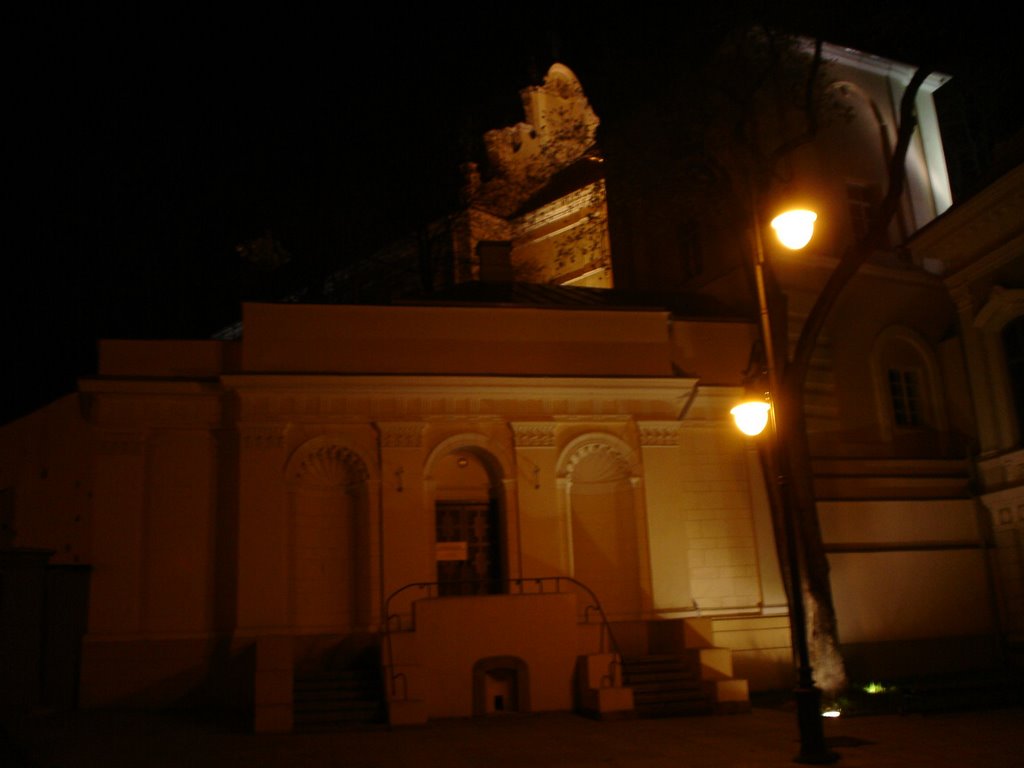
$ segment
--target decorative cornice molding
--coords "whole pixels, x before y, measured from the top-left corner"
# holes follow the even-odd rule
[[[608,414],[641,414],[647,417],[668,419],[678,416],[690,400],[697,380],[677,377],[620,378],[417,375],[386,376],[364,375],[341,376],[268,374],[224,376],[226,385],[238,393],[242,420],[262,423],[277,421],[369,420],[384,423],[406,419],[518,417],[592,420],[596,418],[622,421],[625,416]]]
[[[279,425],[267,425],[265,426],[240,426],[238,431],[241,445],[243,449],[255,449],[259,450],[278,449],[283,447],[283,427]]]
[[[1024,166],[1019,166],[997,180],[973,197],[951,209],[913,236],[908,244],[916,261],[921,262],[928,259],[940,266],[948,283],[968,282],[990,273],[1001,264],[1007,263],[1019,254],[1019,244],[1024,234],[1020,212],[1024,206]]]
[[[679,445],[680,424],[676,422],[640,422],[638,426],[641,446],[675,446]]]

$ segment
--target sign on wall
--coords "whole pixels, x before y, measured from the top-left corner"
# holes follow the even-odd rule
[[[435,546],[436,561],[464,561],[468,559],[468,543],[465,541],[446,541],[444,542],[437,542]]]

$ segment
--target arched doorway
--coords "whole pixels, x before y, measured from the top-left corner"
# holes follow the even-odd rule
[[[433,468],[434,489],[436,577],[439,584],[438,593],[443,596],[503,593],[506,572],[502,506],[502,485],[496,461],[485,451],[477,447],[469,446],[455,449],[439,458]]]

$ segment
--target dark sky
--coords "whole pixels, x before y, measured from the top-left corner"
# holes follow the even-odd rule
[[[939,66],[978,85],[972,90],[990,125],[1019,124],[1022,81],[1006,69],[1015,27],[979,12],[977,4],[941,17],[904,4],[857,5],[719,3],[696,13],[691,5],[551,3],[531,12],[522,5],[380,4],[351,16],[234,18],[201,16],[52,18],[11,23],[3,34],[7,138],[2,340],[11,363],[0,423],[73,389],[76,376],[92,373],[97,337],[204,337],[237,316],[240,268],[235,246],[269,230],[310,275],[368,251],[455,206],[458,163],[478,150],[480,133],[521,119],[517,90],[538,81],[554,59],[573,67],[599,111],[622,62],[686,61],[729,25],[746,18],[764,18],[785,28],[914,62],[933,56]]]

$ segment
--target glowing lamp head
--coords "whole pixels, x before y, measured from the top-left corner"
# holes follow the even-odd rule
[[[771,225],[776,232],[777,237],[784,246],[793,250],[798,250],[807,245],[813,234],[814,226],[817,216],[812,210],[792,210],[781,214],[772,220]]]
[[[755,436],[761,433],[767,425],[770,406],[766,401],[749,401],[740,404],[731,409],[731,413],[740,431],[750,436]]]

